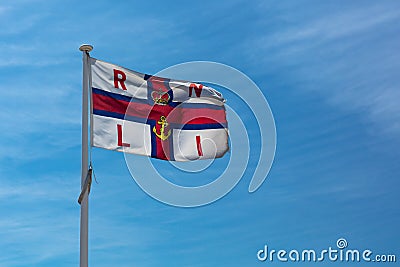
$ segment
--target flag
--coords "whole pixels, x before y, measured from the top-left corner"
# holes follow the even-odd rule
[[[209,159],[222,157],[228,150],[228,130],[223,95],[212,88],[199,83],[163,78],[140,73],[90,57],[91,77],[91,142],[92,146],[106,149],[147,156],[164,160],[175,161],[188,161],[200,159]]]

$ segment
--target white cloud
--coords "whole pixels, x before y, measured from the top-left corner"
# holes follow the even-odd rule
[[[27,179],[19,179],[14,176],[12,182],[4,180],[0,180],[0,198],[3,202],[13,200],[13,201],[20,200],[26,202],[39,201],[66,200],[70,199],[71,195],[76,194],[78,189],[73,186],[79,184],[79,177],[76,181],[67,177],[61,178],[53,176],[49,177],[33,177],[30,183],[25,180]]]
[[[9,67],[16,67],[29,66],[40,67],[51,66],[60,65],[65,62],[65,60],[59,59],[46,59],[30,60],[24,57],[16,58],[18,57],[11,56],[13,57],[8,57],[4,56],[4,58],[0,58],[0,68]]]
[[[17,14],[13,14],[9,8],[7,11],[2,13],[4,14],[0,14],[1,15],[0,19],[0,23],[5,26],[0,28],[0,36],[13,35],[20,34],[29,30],[38,22],[42,19],[42,17],[38,15],[34,14],[22,17]],[[19,19],[14,19],[17,17]]]
[[[8,8],[4,6],[0,6],[0,16],[6,13],[9,8]]]
[[[0,95],[2,99],[0,116],[2,131],[0,159],[7,158],[17,160],[21,162],[36,159],[52,157],[61,153],[80,144],[80,126],[81,122],[80,113],[80,94],[75,95],[71,88],[62,86],[56,89],[44,87],[32,94],[25,93],[18,90],[6,90],[6,87],[2,87]]]
[[[383,5],[354,7],[326,14],[321,13],[309,18],[296,18],[296,16],[289,18],[286,24],[276,30],[271,30],[247,44],[251,47],[258,47],[248,52],[254,59],[263,60],[268,71],[280,71],[282,76],[288,76],[288,80],[294,80],[299,89],[310,90],[314,93],[323,95],[328,103],[332,104],[337,108],[350,112],[360,113],[368,121],[372,123],[377,132],[400,133],[399,115],[400,111],[398,87],[399,87],[398,73],[400,58],[395,44],[397,36],[392,36],[390,32],[394,32],[399,24],[400,18],[400,12],[398,8]],[[260,58],[260,52],[264,55],[264,59]]]
[[[342,38],[370,30],[379,25],[399,18],[400,12],[396,9],[389,9],[381,11],[374,8],[362,8],[341,13],[331,14],[324,14],[323,16],[311,21],[299,24],[285,31],[279,33],[272,38],[279,43],[285,44],[298,41],[311,41],[311,40],[319,42],[334,39]]]
[[[77,254],[78,250],[77,242],[78,234],[72,234],[78,232],[77,226],[79,218],[73,214],[65,212],[61,214],[53,210],[38,212],[31,212],[27,206],[25,212],[21,212],[15,216],[9,216],[0,220],[0,225],[1,229],[0,236],[2,243],[0,247],[2,250],[2,256],[0,256],[0,265],[5,266],[18,266],[39,265],[43,260],[54,258],[60,258],[60,260],[67,255]]]
[[[15,173],[11,175],[1,171],[1,177],[0,184],[0,210],[4,215],[0,220],[0,248],[2,252],[0,259],[0,266],[18,266],[39,265],[42,261],[54,258],[62,258],[78,252],[77,246],[79,219],[77,202],[73,201],[79,195],[79,178],[71,179],[74,175],[70,173],[62,173],[52,176],[38,176],[33,174],[29,177],[20,177]]]

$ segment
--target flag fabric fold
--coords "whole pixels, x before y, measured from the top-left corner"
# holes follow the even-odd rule
[[[173,161],[188,161],[200,159],[209,159],[222,157],[229,150],[228,141],[228,129],[223,96],[217,91],[210,87],[198,83],[168,79],[140,73],[112,64],[92,58],[90,58],[91,72],[91,141],[92,146]]]

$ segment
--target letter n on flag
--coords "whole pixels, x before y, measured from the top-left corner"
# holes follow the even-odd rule
[[[90,57],[91,67],[91,134],[92,146],[129,153],[147,156],[164,160],[187,161],[202,159],[209,159],[222,157],[229,150],[228,141],[228,132],[224,99],[218,91],[198,83],[168,79],[140,73]]]

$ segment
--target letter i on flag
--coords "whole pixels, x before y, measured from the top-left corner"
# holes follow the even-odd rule
[[[143,155],[164,160],[177,161],[188,161],[200,159],[209,159],[222,157],[229,150],[228,141],[228,132],[224,99],[218,91],[198,83],[163,78],[140,73],[90,57],[91,73],[91,99],[92,103],[91,114],[91,141],[92,146],[129,153]]]

